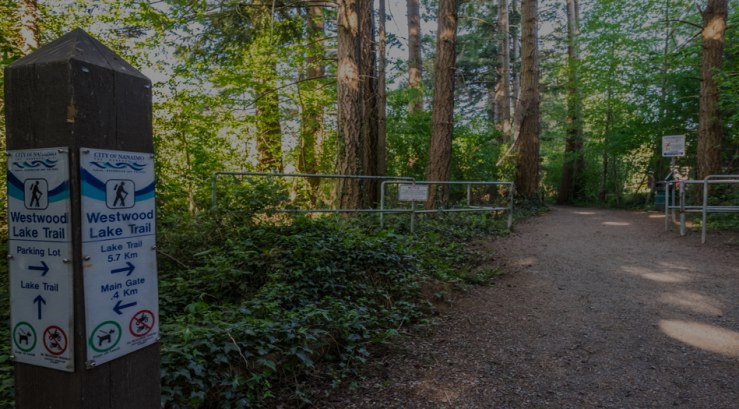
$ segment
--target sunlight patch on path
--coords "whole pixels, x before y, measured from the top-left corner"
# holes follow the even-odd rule
[[[416,391],[419,395],[440,403],[445,403],[452,406],[459,398],[464,389],[461,385],[457,385],[439,384],[430,380],[425,380],[416,386]]]
[[[672,320],[661,320],[659,326],[662,332],[674,339],[697,348],[726,356],[739,358],[739,333],[724,328],[692,321]]]
[[[603,225],[612,226],[630,226],[633,224],[629,222],[615,222],[607,221],[602,223]]]
[[[538,259],[534,257],[523,257],[525,258],[518,259],[512,262],[511,264],[517,266],[529,267],[534,265],[538,263]]]
[[[639,266],[623,266],[622,268],[625,272],[642,277],[642,278],[662,283],[682,283],[691,281],[692,279],[691,275],[672,271],[657,271]]]
[[[676,307],[701,314],[712,316],[719,316],[723,314],[724,304],[714,298],[702,295],[698,293],[689,291],[678,291],[676,292],[666,293],[659,297],[660,302]]]

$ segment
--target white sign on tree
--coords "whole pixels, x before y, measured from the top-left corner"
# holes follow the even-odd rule
[[[680,157],[685,156],[685,135],[671,135],[667,136],[663,136],[662,141],[662,157]]]
[[[98,365],[135,351],[157,341],[159,333],[158,289],[155,244],[155,203],[153,154],[82,148],[80,161],[82,232],[82,244],[84,275],[87,358],[87,365]]]
[[[74,371],[73,349],[73,303],[71,253],[69,160],[66,147],[8,151],[7,169],[9,252],[8,257],[11,312],[11,348],[16,361],[70,372]]]

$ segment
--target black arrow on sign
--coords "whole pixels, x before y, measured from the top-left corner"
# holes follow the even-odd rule
[[[122,300],[119,300],[115,306],[113,307],[114,313],[115,311],[118,315],[122,315],[122,310],[137,305],[137,302],[134,302],[126,304],[121,305]]]
[[[130,276],[133,271],[136,267],[131,263],[126,261],[127,267],[120,268],[111,270],[111,273],[114,274],[125,272],[127,271],[127,276]]]
[[[40,271],[42,272],[41,276],[45,276],[49,270],[49,268],[45,262],[43,261],[41,261],[41,266],[28,266],[28,268],[29,270]]]
[[[33,302],[38,304],[38,319],[41,320],[42,318],[42,304],[46,304],[46,302],[42,296],[40,295],[38,295],[33,301]]]

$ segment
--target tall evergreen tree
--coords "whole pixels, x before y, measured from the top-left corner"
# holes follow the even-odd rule
[[[378,160],[378,117],[376,51],[374,15],[374,9],[373,2],[360,2],[360,37],[361,53],[360,74],[362,89],[362,163],[363,175],[372,176],[378,176],[377,164]],[[362,184],[362,206],[368,208],[373,206],[379,201],[379,182],[372,180],[365,180]]]
[[[703,22],[703,28],[701,34],[702,43],[701,54],[701,80],[698,153],[697,159],[698,167],[698,178],[704,178],[709,175],[721,173],[722,127],[719,106],[719,90],[716,78],[717,71],[721,66],[728,13],[728,0],[709,0],[705,9],[701,11]]]
[[[378,74],[377,87],[378,91],[377,100],[377,109],[378,113],[377,122],[377,174],[381,176],[387,175],[387,153],[386,110],[387,100],[386,77],[386,46],[387,42],[386,23],[386,0],[379,0],[378,12],[379,16],[378,33]]]
[[[19,39],[19,47],[23,54],[28,54],[39,47],[40,32],[39,25],[39,12],[37,0],[20,0],[18,3],[20,22]]]
[[[338,61],[337,72],[337,127],[339,147],[338,152],[338,173],[344,175],[362,175],[362,144],[361,137],[363,133],[362,114],[362,85],[360,69],[361,65],[360,14],[359,0],[339,0],[337,14],[338,45],[337,54]],[[337,186],[338,205],[342,208],[359,208],[361,204],[361,186],[357,180],[345,179],[339,179]]]
[[[317,6],[311,5],[305,16],[307,31],[307,39],[309,44],[306,49],[305,65],[303,79],[299,88],[300,92],[301,116],[300,141],[298,163],[298,170],[303,173],[319,173],[321,152],[325,128],[323,101],[310,91],[321,87],[319,82],[325,75],[326,70],[323,61],[323,41],[325,26],[322,9]],[[309,178],[310,192],[310,199],[312,203],[316,203],[320,179],[316,178]]]
[[[423,109],[423,85],[422,81],[423,73],[421,35],[420,0],[407,0],[408,47],[409,55],[408,64],[409,86],[414,92],[409,108],[409,112],[413,113]]]
[[[438,29],[436,50],[434,92],[432,107],[432,127],[427,174],[427,180],[434,181],[445,181],[449,179],[451,166],[454,104],[454,100],[456,45],[458,0],[440,0],[438,8]],[[431,189],[426,205],[427,209],[433,207],[437,201],[437,194],[435,189]],[[439,201],[446,204],[448,197],[448,189],[442,187],[442,196]]]
[[[516,108],[515,131],[517,135],[516,141],[518,148],[515,185],[519,195],[526,198],[535,198],[538,192],[540,157],[540,105],[538,46],[538,0],[522,0],[522,11],[521,72],[521,93]]]
[[[496,118],[496,127],[501,132],[503,142],[510,142],[511,136],[511,94],[510,61],[510,44],[508,0],[498,0],[498,27],[497,31],[498,41],[497,78],[495,90]]]
[[[581,197],[583,186],[584,160],[583,145],[582,100],[578,72],[580,63],[578,46],[579,16],[579,7],[578,0],[567,0],[568,53],[567,64],[567,116],[566,121],[567,127],[566,131],[567,135],[566,140],[564,164],[557,200],[558,204],[570,203]]]

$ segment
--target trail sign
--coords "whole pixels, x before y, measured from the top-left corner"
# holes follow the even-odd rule
[[[73,288],[71,260],[70,198],[69,167],[67,148],[8,150],[7,172],[9,252],[8,256],[12,333],[11,348],[16,361],[70,372],[75,370],[70,336],[73,326]]]
[[[685,156],[685,135],[671,135],[667,136],[663,136],[662,141],[662,157],[680,157]]]
[[[107,362],[156,342],[158,337],[158,300],[155,243],[155,204],[153,155],[146,153],[81,148],[80,158],[82,233],[87,351],[87,365],[92,366]]]
[[[428,185],[406,184],[398,184],[398,201],[426,201],[428,196]]]

